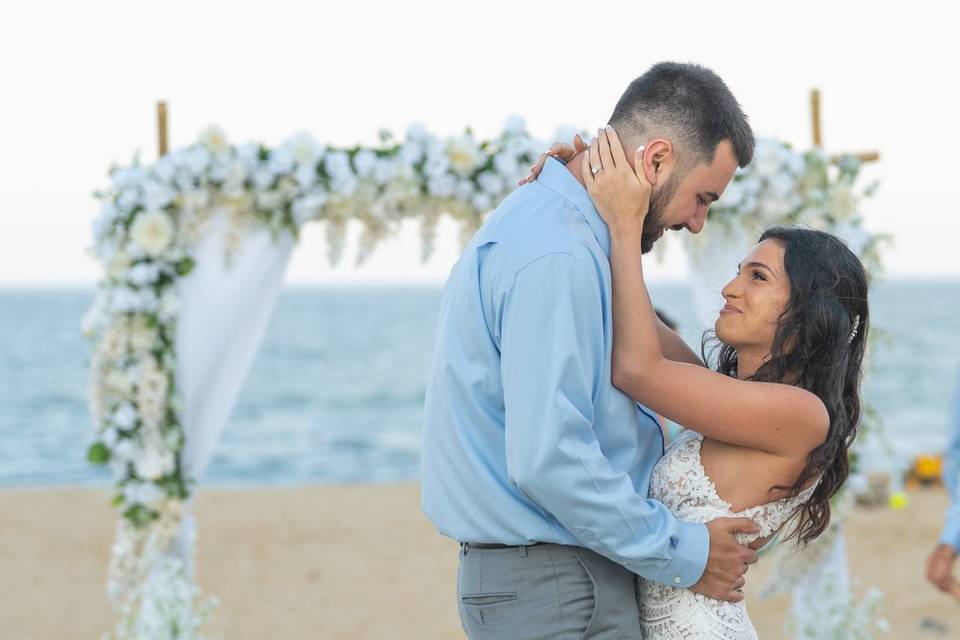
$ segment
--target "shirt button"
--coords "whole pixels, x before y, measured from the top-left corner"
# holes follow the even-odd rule
[[[680,584],[682,581],[681,577],[675,577],[673,581],[674,581],[675,584]]]

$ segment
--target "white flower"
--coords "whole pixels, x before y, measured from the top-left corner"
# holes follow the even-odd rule
[[[354,166],[358,175],[362,177],[368,177],[373,173],[378,161],[376,154],[369,150],[363,149],[356,154],[353,160]]]
[[[131,238],[135,245],[151,256],[160,256],[170,245],[174,237],[174,227],[169,215],[160,211],[152,211],[138,215],[133,224],[130,231]]]
[[[157,263],[147,262],[148,263],[141,262],[130,268],[127,273],[127,281],[136,286],[141,287],[151,285],[159,279],[161,271],[160,267]]]
[[[112,450],[119,440],[118,434],[116,430],[108,427],[99,434],[100,439],[108,449]]]
[[[156,505],[164,499],[165,495],[162,489],[161,489],[151,482],[139,482],[131,481],[126,484],[123,489],[124,501],[129,505],[133,505],[140,504],[145,506],[152,507]],[[138,466],[138,474],[145,478],[147,477],[140,473]],[[159,478],[160,476],[156,478],[146,478],[151,480]]]
[[[516,156],[509,152],[500,152],[494,158],[494,165],[496,169],[504,179],[511,181],[519,175],[519,164]]]
[[[175,455],[170,451],[161,449],[151,446],[147,446],[142,449],[133,461],[136,472],[139,477],[148,480],[157,480],[175,470]]]
[[[481,162],[483,158],[483,152],[470,135],[465,135],[452,139],[448,142],[446,149],[446,154],[454,171],[463,176],[469,175]]]
[[[83,318],[81,328],[84,337],[91,338],[97,334],[106,323],[107,319],[106,308],[106,295],[98,294],[93,303]]]
[[[302,165],[316,165],[325,150],[323,146],[316,142],[312,135],[306,132],[299,132],[291,137],[283,144],[283,148],[287,151],[296,163]]]
[[[431,149],[428,153],[423,169],[424,174],[429,178],[434,178],[446,174],[450,168],[450,161],[446,155],[441,152]]]
[[[125,430],[132,428],[136,422],[137,414],[133,405],[127,402],[122,404],[117,408],[112,417],[112,422],[117,428]]]
[[[508,133],[514,135],[521,135],[524,133],[526,126],[525,120],[520,116],[515,114],[509,116],[506,121],[504,129]]]
[[[478,176],[477,181],[482,190],[491,198],[499,195],[505,190],[506,185],[503,179],[495,173],[485,171]]]
[[[154,166],[153,169],[154,173],[162,180],[169,182],[173,180],[176,174],[176,160],[169,154],[160,158]]]
[[[484,193],[477,193],[471,200],[471,204],[478,212],[485,213],[491,209],[493,202],[491,197]]]
[[[415,141],[408,141],[399,149],[398,156],[407,163],[414,164],[420,162],[424,155],[424,149],[422,145]]]
[[[470,201],[475,194],[474,184],[469,180],[463,179],[458,181],[454,193],[456,198],[461,201]]]
[[[155,345],[158,338],[158,334],[157,330],[149,325],[144,317],[139,316],[131,323],[130,334],[130,344],[132,349],[139,353],[144,353],[152,350]]]
[[[319,216],[328,199],[327,193],[318,190],[309,193],[294,201],[292,205],[292,212],[294,219],[299,226]]]
[[[183,162],[187,169],[196,176],[202,174],[209,166],[212,160],[212,156],[210,152],[206,147],[197,145],[190,148],[186,151],[183,157]]]
[[[215,154],[220,154],[224,153],[228,150],[229,146],[224,130],[217,126],[209,126],[200,133],[199,138],[199,142]]]
[[[843,220],[847,218],[855,211],[857,202],[855,197],[850,187],[844,184],[838,184],[833,186],[830,190],[827,202],[828,209],[835,219]]]
[[[342,151],[335,151],[327,154],[324,159],[324,163],[327,173],[333,179],[349,177],[353,178],[353,171],[350,164],[349,155]]]
[[[346,197],[352,196],[358,185],[357,179],[351,174],[344,174],[333,177],[331,181],[331,187],[333,191],[339,195]]]
[[[164,208],[172,202],[176,196],[176,191],[171,188],[168,184],[155,179],[149,179],[142,182],[143,194],[143,206],[149,210],[155,210]]]
[[[440,198],[448,198],[453,195],[457,185],[457,181],[451,174],[442,174],[428,179],[428,191],[432,196]]]
[[[280,147],[272,152],[269,157],[268,162],[270,168],[275,174],[279,175],[288,174],[292,172],[295,165],[295,160],[290,150],[285,147]]]
[[[422,140],[430,136],[425,127],[420,123],[413,123],[406,129],[406,137],[408,141],[413,141]]]
[[[161,321],[167,322],[175,318],[179,309],[179,300],[174,290],[170,287],[162,296],[159,302],[158,310]]]
[[[294,176],[296,183],[301,189],[308,189],[316,183],[318,177],[315,165],[304,164],[297,167]]]
[[[120,190],[131,189],[135,190],[146,175],[146,171],[143,167],[137,166],[133,166],[119,169],[112,174],[113,183],[116,189]]]
[[[111,454],[112,461],[124,464],[132,460],[136,452],[134,445],[131,439],[127,438],[120,438],[112,449]]]
[[[263,164],[258,166],[252,173],[252,180],[254,185],[257,190],[265,190],[271,188],[275,180],[276,175],[268,165]]]
[[[141,204],[140,191],[135,188],[127,188],[119,191],[116,198],[116,206],[118,207],[123,211],[128,213],[137,206]]]
[[[115,399],[120,400],[129,400],[133,390],[133,384],[126,372],[118,368],[111,368],[103,379],[104,390]],[[125,413],[122,417],[125,421],[130,417]],[[128,404],[124,404],[123,407],[133,408]],[[114,422],[116,422],[116,413],[114,416]]]

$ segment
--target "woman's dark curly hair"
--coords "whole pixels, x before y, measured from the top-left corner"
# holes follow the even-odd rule
[[[809,500],[802,506],[788,537],[804,545],[823,533],[830,521],[830,499],[847,479],[849,471],[848,450],[855,438],[861,415],[860,384],[869,323],[867,274],[858,258],[839,238],[821,231],[796,227],[774,227],[764,232],[759,241],[774,240],[784,247],[784,265],[790,287],[790,298],[779,320],[769,358],[749,380],[791,384],[816,394],[828,409],[830,424],[826,441],[808,454],[806,465],[792,486],[778,486],[770,489],[787,491],[789,496],[795,496],[816,477],[823,475]],[[715,336],[705,336],[702,347],[706,362],[706,345],[713,344],[712,353],[718,353],[717,371],[734,377],[737,372],[737,353],[733,346],[718,343]]]

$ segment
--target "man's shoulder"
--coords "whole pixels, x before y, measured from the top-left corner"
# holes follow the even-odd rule
[[[535,182],[517,189],[494,210],[481,240],[496,245],[496,260],[515,274],[530,264],[548,256],[569,255],[590,266],[596,262],[600,248],[586,219],[570,201],[554,191]]]

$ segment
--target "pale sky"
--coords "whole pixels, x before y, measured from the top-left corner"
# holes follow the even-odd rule
[[[3,98],[0,119],[0,287],[95,283],[100,267],[84,253],[98,207],[90,192],[106,185],[109,165],[127,162],[138,149],[144,159],[156,157],[154,102],[169,101],[172,146],[187,145],[210,123],[222,126],[232,141],[258,140],[272,145],[303,129],[330,144],[372,143],[381,127],[400,133],[418,121],[437,134],[457,133],[469,124],[482,136],[497,133],[510,113],[523,116],[534,133],[548,137],[559,124],[593,128],[605,122],[622,91],[631,80],[659,60],[695,61],[715,69],[738,97],[759,135],[774,136],[805,149],[810,140],[808,89],[822,89],[825,146],[830,151],[878,150],[883,159],[864,173],[883,182],[877,196],[864,207],[869,228],[894,234],[896,243],[885,259],[891,277],[960,277],[960,201],[955,191],[960,164],[955,156],[960,136],[956,63],[960,58],[960,9],[956,3],[924,1],[902,2],[601,2],[438,1],[262,2],[172,0],[162,3],[90,0],[83,2],[22,2],[7,6],[0,30]],[[382,246],[365,267],[328,266],[319,226],[306,233],[288,272],[288,282],[443,281],[458,251],[452,228],[441,234],[436,258],[420,265],[417,237],[412,231]],[[653,279],[684,279],[688,272],[678,242],[651,272]]]

